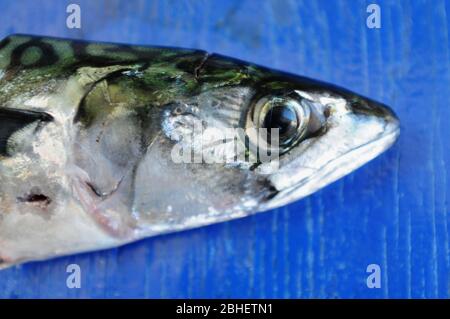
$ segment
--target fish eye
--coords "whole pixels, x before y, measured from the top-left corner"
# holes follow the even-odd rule
[[[274,106],[268,110],[264,116],[262,127],[267,129],[267,134],[270,136],[272,129],[278,129],[279,139],[280,145],[285,145],[289,143],[297,134],[299,124],[302,120],[299,115],[295,108],[289,102],[284,104]]]
[[[307,103],[302,103],[299,97],[287,96],[268,96],[260,99],[255,103],[247,118],[247,127],[252,127],[258,129],[266,129],[263,134],[259,132],[258,145],[261,146],[261,140],[266,143],[268,148],[278,147],[278,151],[283,152],[287,151],[304,136],[307,130],[310,116],[310,109]],[[277,130],[278,135],[277,145],[272,144],[277,137],[272,135],[274,133],[273,129]]]

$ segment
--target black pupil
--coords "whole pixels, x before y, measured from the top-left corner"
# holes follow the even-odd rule
[[[266,115],[262,126],[268,129],[268,134],[270,134],[270,129],[279,129],[280,142],[283,142],[292,137],[296,133],[298,126],[298,122],[296,112],[292,108],[288,106],[283,105],[281,106],[276,106],[270,109]]]

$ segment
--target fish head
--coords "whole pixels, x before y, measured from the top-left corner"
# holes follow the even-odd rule
[[[262,163],[255,171],[267,176],[268,184],[275,190],[270,198],[258,208],[264,210],[281,206],[300,199],[320,189],[355,170],[389,148],[397,139],[400,131],[398,118],[388,106],[332,85],[294,76],[282,75],[273,85],[286,87],[277,94],[269,93],[265,100],[276,99],[276,106],[270,105],[273,110],[277,110],[278,119],[265,110],[259,110],[259,117],[266,117],[263,123],[270,117],[273,127],[281,128],[286,122],[293,123],[294,129],[284,130],[280,129],[278,148],[279,160]]]
[[[163,109],[161,119],[162,133],[146,154],[152,160],[140,162],[143,168],[147,163],[157,170],[152,174],[150,167],[137,174],[137,179],[150,178],[147,183],[157,183],[153,188],[143,181],[140,188],[145,195],[136,195],[135,208],[140,211],[155,211],[155,202],[158,206],[156,210],[174,222],[170,227],[174,224],[185,226],[229,219],[282,206],[302,198],[331,183],[361,166],[391,146],[399,135],[399,121],[389,107],[346,90],[324,83],[217,55],[207,57],[196,71],[196,79],[199,85],[194,95],[177,100]],[[150,198],[150,207],[138,206],[140,197],[144,203]]]
[[[14,35],[0,42],[0,142],[0,268],[20,262],[115,246],[145,237],[225,221],[282,206],[306,196],[354,170],[390,147],[399,135],[399,121],[388,107],[343,89],[301,77],[230,58],[195,50],[139,47],[89,43]]]

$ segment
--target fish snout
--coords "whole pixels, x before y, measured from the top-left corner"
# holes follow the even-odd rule
[[[312,138],[292,152],[288,158],[282,159],[280,169],[269,177],[270,182],[278,192],[261,210],[264,210],[281,206],[304,197],[348,174],[377,156],[393,145],[400,133],[400,127],[398,118],[390,108],[383,104],[366,99],[360,99],[356,101],[350,100],[345,101],[337,99],[334,103],[329,105],[331,111],[327,119],[327,126],[323,134]]]
[[[386,105],[379,102],[364,98],[359,97],[350,103],[350,107],[352,111],[355,115],[364,115],[370,117],[381,125],[383,126],[383,132],[380,137],[385,136],[392,135],[395,137],[394,141],[398,137],[400,130],[400,122],[397,116],[391,108]]]

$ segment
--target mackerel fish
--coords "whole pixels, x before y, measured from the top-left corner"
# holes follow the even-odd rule
[[[24,262],[118,246],[147,237],[234,219],[285,205],[309,195],[359,167],[389,148],[399,136],[399,121],[387,106],[333,85],[199,50],[107,44],[13,34],[0,42],[0,268]]]

